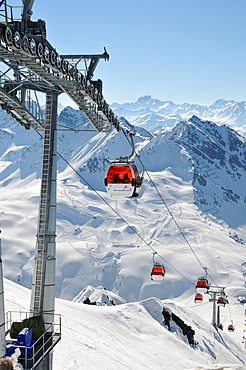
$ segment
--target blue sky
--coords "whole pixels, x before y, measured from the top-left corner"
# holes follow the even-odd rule
[[[135,101],[143,95],[150,95],[154,98],[165,100],[170,100],[178,104],[186,102],[209,105],[219,98],[238,101],[246,100],[246,50],[245,46],[246,34],[246,0],[240,0],[72,0],[68,1],[60,0],[35,0],[33,8],[33,20],[42,19],[46,21],[48,33],[48,39],[60,54],[72,53],[77,54],[102,53],[105,45],[110,56],[110,61],[100,61],[94,77],[102,79],[104,84],[104,96],[109,103],[117,102],[121,103]]]

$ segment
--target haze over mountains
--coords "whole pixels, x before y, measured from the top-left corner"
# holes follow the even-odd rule
[[[210,323],[211,319],[211,306],[207,297],[201,306],[194,305],[195,282],[204,272],[202,267],[207,266],[210,275],[219,286],[225,286],[231,304],[224,309],[221,320],[226,327],[232,316],[239,329],[235,335],[237,343],[241,343],[244,321],[243,308],[237,305],[239,297],[246,296],[245,281],[246,204],[245,195],[246,171],[246,138],[238,133],[244,130],[243,114],[238,114],[237,103],[225,103],[228,109],[227,113],[217,101],[217,113],[211,121],[200,117],[206,114],[197,106],[180,108],[169,102],[164,110],[163,103],[149,97],[142,97],[135,103],[123,105],[131,124],[122,118],[122,126],[130,128],[134,123],[136,151],[142,160],[134,159],[140,171],[143,163],[147,171],[140,196],[134,199],[109,197],[105,191],[104,178],[109,162],[117,157],[130,155],[131,148],[123,132],[99,133],[88,131],[58,131],[58,181],[57,228],[57,297],[82,302],[88,297],[105,305],[121,305],[125,302],[137,302],[154,297],[163,301],[170,300],[187,307]],[[34,130],[26,131],[4,112],[0,110],[0,186],[2,244],[5,277],[27,287],[31,286],[32,269],[36,234],[42,158],[42,139]],[[60,126],[74,127],[86,121],[82,113],[68,107],[61,112],[58,122]],[[167,271],[164,281],[157,283],[150,280],[153,250],[157,252],[159,261],[165,264]],[[204,339],[206,344],[201,351],[205,351],[204,363],[221,362],[217,345],[212,350],[208,343],[215,335],[213,331],[210,338]],[[232,349],[239,361],[225,355],[226,363],[241,363],[245,357],[238,348]],[[229,111],[233,113],[229,125],[224,125],[225,121],[215,123],[224,110],[224,120],[229,120]],[[200,326],[195,317],[192,324],[195,330]],[[171,335],[162,325],[160,329],[163,335]],[[122,316],[127,324],[128,305]],[[171,363],[175,360],[171,357],[167,369],[173,369]],[[113,104],[115,114],[122,108]],[[196,256],[182,235],[181,230],[189,242]],[[192,359],[185,368],[191,367]],[[188,318],[184,312],[182,318]],[[130,331],[135,329],[128,325]]]
[[[125,117],[130,123],[146,128],[148,130],[155,131],[163,127],[172,127],[177,123],[183,120],[189,119],[193,115],[195,115],[202,119],[211,121],[220,125],[222,124],[226,124],[233,128],[237,129],[238,132],[243,134],[246,130],[246,101],[237,102],[230,100],[219,99],[209,106],[185,103],[181,104],[176,104],[171,101],[163,101],[153,98],[150,96],[144,96],[139,98],[136,102],[120,104],[116,103],[112,103],[111,107],[117,115]]]

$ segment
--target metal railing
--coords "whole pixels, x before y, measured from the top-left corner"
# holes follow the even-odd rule
[[[27,110],[30,114],[33,117],[39,122],[41,126],[44,126],[45,120],[45,110],[40,102],[36,91],[30,90],[31,89],[26,89],[25,97],[25,101],[22,102],[22,81],[19,82],[19,86],[16,81],[11,80],[11,78],[6,74],[10,71],[8,70],[4,72],[0,71],[0,89],[6,93],[6,97],[9,95],[13,100],[14,98],[19,105],[19,116],[21,113],[26,114],[25,110]],[[29,81],[34,84],[43,81],[39,78],[34,76],[30,76]],[[10,101],[10,108],[13,104]],[[15,106],[11,108],[16,108]],[[23,112],[20,110],[23,109]]]
[[[6,345],[14,350],[20,348],[21,354],[18,359],[19,363],[23,366],[24,370],[34,370],[43,360],[46,356],[54,347],[61,339],[61,316],[58,314],[54,314],[54,321],[40,337],[34,342],[32,346],[24,346],[17,344],[15,340],[7,337],[6,341]],[[16,321],[21,321],[25,319],[30,318],[32,314],[31,312],[15,311],[10,311],[6,313],[6,332],[8,336],[12,323]]]
[[[15,5],[8,5],[6,0],[2,0],[4,1],[1,1],[0,10],[0,21],[2,22],[11,23],[15,21],[20,21],[21,19],[21,15],[23,8],[23,6]],[[18,16],[17,14],[18,12]]]

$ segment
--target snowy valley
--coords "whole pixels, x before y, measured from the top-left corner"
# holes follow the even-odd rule
[[[226,102],[227,112],[221,101],[214,104],[213,110],[185,106],[172,108],[174,104],[166,105],[149,97],[145,97],[133,106],[112,104],[114,111],[129,120],[130,124],[122,118],[123,127],[134,125],[136,150],[141,160],[134,159],[140,170],[147,169],[140,197],[136,198],[112,198],[106,193],[104,185],[105,172],[111,160],[131,153],[131,148],[122,132],[98,133],[91,131],[58,131],[57,256],[56,311],[62,314],[63,337],[54,352],[54,369],[90,368],[95,369],[152,369],[156,367],[163,369],[245,369],[246,357],[243,341],[245,320],[244,306],[237,298],[246,296],[245,280],[246,206],[245,184],[246,180],[246,138],[239,133],[244,133],[246,123],[243,119],[245,104],[240,103],[241,110],[230,102]],[[34,130],[26,131],[4,112],[0,110],[0,137],[1,231],[4,267],[6,310],[28,309],[32,274],[39,201],[43,140]],[[205,266],[214,282],[225,289],[229,302],[221,311],[221,322],[226,330],[217,332],[211,325],[212,307],[206,295],[203,303],[194,304],[195,284]],[[190,344],[173,318],[169,327],[164,323],[163,309],[176,315],[195,331],[194,344]],[[85,121],[83,114],[67,106],[59,115],[58,124],[73,127]],[[153,251],[157,252],[160,262],[164,263],[166,270],[165,280],[158,282],[150,281]],[[227,333],[227,327],[232,320],[236,328],[235,333]],[[82,304],[88,298],[98,306]]]

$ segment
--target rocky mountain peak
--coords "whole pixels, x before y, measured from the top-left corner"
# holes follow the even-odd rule
[[[184,121],[175,126],[168,140],[173,140],[186,150],[190,157],[193,164],[193,183],[195,199],[196,204],[206,213],[209,212],[217,216],[222,217],[227,223],[231,219],[231,215],[226,214],[225,209],[230,209],[233,213],[235,204],[242,209],[245,207],[246,199],[244,189],[244,185],[246,182],[246,139],[235,131],[227,126],[219,126],[209,121],[200,120],[197,116],[193,116],[188,121]],[[239,223],[246,221],[246,216]],[[235,224],[237,218],[235,213]]]

